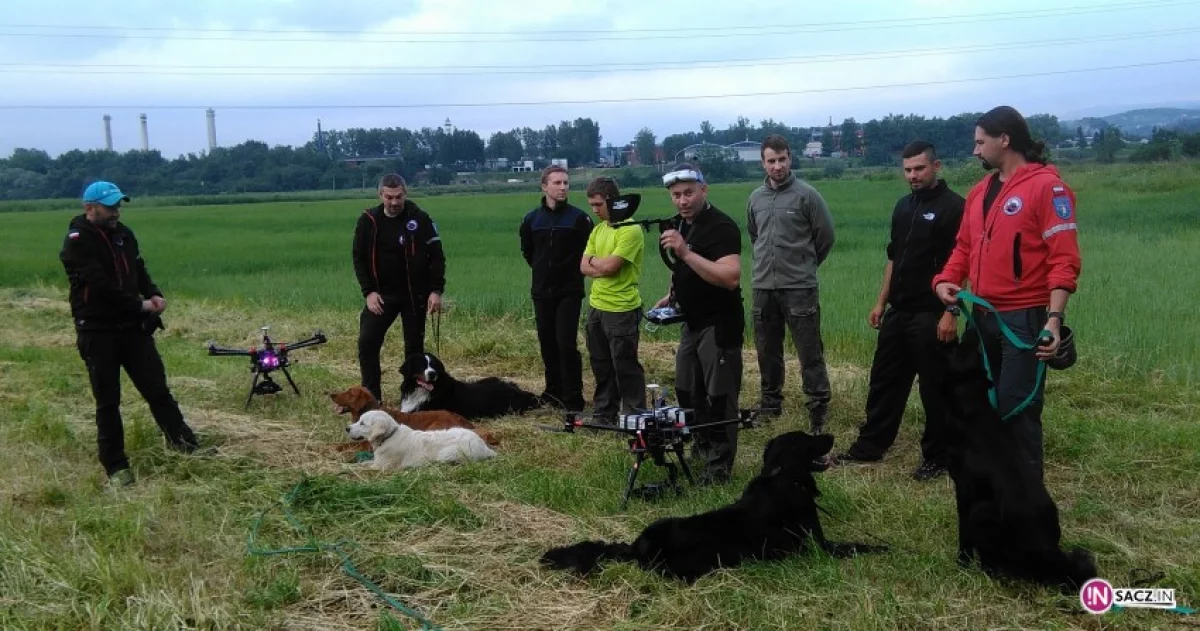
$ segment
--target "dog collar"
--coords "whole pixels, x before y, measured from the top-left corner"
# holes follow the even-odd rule
[[[393,427],[387,434],[382,436],[378,439],[378,443],[374,444],[381,444],[392,437],[398,430],[398,427]]]

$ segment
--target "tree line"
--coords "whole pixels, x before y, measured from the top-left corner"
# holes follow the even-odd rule
[[[293,191],[369,187],[384,172],[399,172],[415,184],[450,184],[456,172],[498,169],[529,159],[538,170],[554,159],[566,159],[571,167],[605,162],[607,166],[621,166],[631,158],[641,164],[671,163],[683,155],[698,160],[714,182],[757,176],[759,171],[722,148],[741,141],[757,143],[772,133],[788,138],[798,165],[809,142],[821,141],[821,155],[847,158],[866,165],[895,164],[906,143],[920,137],[933,143],[943,158],[969,158],[973,148],[974,122],[981,113],[965,113],[945,118],[893,114],[860,124],[852,118],[821,127],[798,127],[768,118],[755,124],[743,116],[722,130],[703,120],[696,131],[668,135],[660,141],[650,128],[642,128],[631,142],[603,148],[599,123],[587,117],[537,129],[524,127],[491,134],[486,141],[475,131],[445,127],[412,130],[400,127],[321,131],[301,146],[271,146],[254,140],[197,154],[192,153],[169,160],[158,151],[71,150],[53,158],[40,149],[19,148],[0,162],[0,199],[70,198],[78,196],[87,183],[96,179],[109,179],[140,195],[181,195]],[[1067,145],[1079,150],[1090,147],[1096,160],[1110,163],[1128,143],[1115,126],[1096,131],[1092,138],[1086,138],[1081,127],[1070,135],[1053,115],[1039,114],[1027,117],[1034,133],[1051,147]],[[1200,135],[1157,129],[1147,144],[1135,144],[1130,159],[1148,161],[1198,155]],[[828,161],[840,171],[845,161]]]

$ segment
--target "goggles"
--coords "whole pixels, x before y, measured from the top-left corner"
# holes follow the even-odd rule
[[[662,179],[664,187],[669,187],[678,182],[694,182],[705,183],[703,176],[699,171],[687,169],[681,170],[673,171],[664,175]]]

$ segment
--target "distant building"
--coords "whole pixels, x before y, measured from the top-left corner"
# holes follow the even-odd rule
[[[728,148],[735,152],[739,160],[746,162],[760,162],[762,158],[762,148],[760,142],[745,140],[728,145]]]
[[[627,145],[623,151],[623,163],[633,166],[648,165],[637,154],[636,148],[632,145]],[[666,158],[664,148],[660,145],[655,145],[655,152],[654,163],[649,165],[660,164],[666,162]]]
[[[820,157],[822,154],[823,143],[819,141],[811,141],[807,143],[802,155],[805,157],[812,158]]]
[[[715,143],[704,142],[690,145],[681,150],[673,157],[673,161],[701,161],[705,155],[711,155],[718,152],[723,152],[730,160],[739,160],[745,162],[761,162],[761,143],[754,141],[741,141],[730,145],[722,145]]]
[[[620,148],[609,145],[601,148],[599,152],[599,162],[606,166],[619,166],[621,162],[621,157],[622,153]]]

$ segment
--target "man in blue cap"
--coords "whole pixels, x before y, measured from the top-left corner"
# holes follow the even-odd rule
[[[151,335],[162,326],[160,316],[168,304],[148,273],[133,233],[120,222],[121,204],[130,200],[115,184],[98,180],[87,187],[82,196],[84,213],[72,219],[59,256],[70,283],[70,304],[77,335],[77,348],[87,368],[96,407],[97,438],[100,460],[113,487],[129,486],[135,481],[125,452],[123,427],[120,409],[120,372],[122,368],[147,402],[171,449],[190,454],[198,450],[197,438],[186,422],[167,385],[164,365]]]

